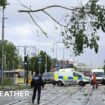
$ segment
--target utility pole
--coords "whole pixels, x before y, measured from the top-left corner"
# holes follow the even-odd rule
[[[6,71],[7,68],[7,64],[6,57],[6,53],[5,51],[4,58],[4,68]]]
[[[38,57],[39,71],[39,76],[41,73],[41,66],[42,58],[40,54]]]
[[[63,46],[63,69],[64,67],[64,60],[65,48]],[[63,45],[63,42],[56,42],[56,60],[57,58],[57,52],[58,48],[57,50],[57,44],[62,43]],[[57,61],[56,64],[58,63]],[[60,68],[61,68],[61,67],[60,66]]]
[[[26,50],[26,46],[22,47],[24,48],[24,84],[26,81],[25,82],[26,79],[26,69],[27,61]],[[27,83],[26,82],[26,84],[27,84]]]
[[[57,41],[56,43],[56,60],[57,58]],[[56,61],[56,63],[57,63],[57,62]]]
[[[57,49],[57,44],[62,43],[64,42],[56,42],[56,60],[57,58],[57,53],[58,47]]]
[[[65,47],[63,47],[63,68],[65,68],[65,63],[64,59],[65,51]]]
[[[1,48],[2,52],[1,56],[2,54],[2,58],[1,67],[1,83],[3,86],[3,78],[4,64],[4,22],[5,18],[4,15],[4,11],[7,4],[8,6],[7,1],[8,0],[0,0],[0,5],[2,8],[2,39],[1,37],[2,41],[2,47]]]
[[[53,55],[53,60],[54,58],[54,50],[55,52],[54,46],[54,42],[53,44],[53,49],[52,47]]]
[[[2,14],[2,59],[1,72],[1,82],[3,86],[3,77],[4,65],[4,11],[5,7],[3,5]]]
[[[45,68],[45,72],[47,72],[47,53],[45,56],[46,61]]]
[[[52,69],[54,72],[54,64],[55,66],[54,57],[54,51],[55,53],[54,45],[55,43],[53,41],[53,45],[51,49],[52,53]]]

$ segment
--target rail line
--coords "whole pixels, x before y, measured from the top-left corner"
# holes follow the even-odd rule
[[[39,105],[64,105],[65,101],[66,103],[71,101],[73,97],[81,93],[82,95],[84,90],[85,91],[87,87],[88,90],[88,87],[73,86],[63,87],[56,87],[50,86],[49,88],[48,86],[46,90],[46,88],[43,90],[41,96],[42,94],[41,99],[41,104]],[[32,95],[30,97],[24,98],[21,99],[7,104],[5,105],[22,105],[27,103],[31,103],[31,99]],[[89,88],[89,92],[88,95],[83,101],[81,105],[87,105],[87,103],[88,103],[93,92],[93,89],[91,88]],[[79,97],[78,95],[77,97]]]
[[[65,91],[62,92],[64,93],[56,95],[56,97],[51,98],[51,99],[46,101],[40,104],[43,105],[50,105],[51,104],[55,105],[60,105],[66,98],[71,96],[77,92],[78,91],[82,89],[84,87],[80,87],[76,88],[76,90],[71,92],[72,91],[67,91],[67,87],[65,90]],[[69,90],[71,89],[69,88],[68,88]],[[72,88],[74,88],[73,86]],[[69,92],[70,92],[70,93],[69,94]],[[54,102],[54,103],[53,104],[53,102]],[[55,103],[56,101],[56,104]]]
[[[49,100],[43,102],[43,101],[41,105],[47,105],[49,102],[54,101],[55,99],[60,98],[63,95],[67,94],[67,90],[70,90],[73,89],[74,87],[66,87],[64,88],[64,87],[50,87],[50,88],[54,88],[53,90],[52,89],[48,89],[42,92],[42,99],[41,100],[48,99],[48,97],[53,97]],[[20,105],[21,105],[21,103],[29,103],[31,101],[31,98],[33,96],[27,97],[27,98],[23,98],[13,102],[9,103],[5,105],[16,105],[20,103]],[[74,94],[77,91],[81,89],[80,87],[78,88],[78,87],[75,87],[77,89],[74,92],[71,92],[69,95],[71,95]],[[61,93],[57,95],[57,91],[58,93]],[[54,95],[56,95],[56,97]],[[46,94],[47,91],[47,94]],[[68,96],[65,96],[68,97]],[[63,88],[63,90],[62,89]],[[61,89],[60,89],[61,88]],[[70,89],[69,88],[70,88]],[[46,94],[46,95],[45,94]],[[63,100],[63,99],[62,100]]]
[[[92,95],[94,90],[92,89],[90,89],[90,94],[89,92],[88,96],[84,101],[83,105],[87,105]]]
[[[73,95],[76,95],[78,92],[80,92],[81,90],[85,90],[85,88],[83,87],[78,88],[78,89],[70,93],[67,94],[67,93],[63,93],[61,97],[57,96],[54,98],[50,100],[47,102],[42,103],[41,105],[64,105],[65,104],[66,105],[67,102],[66,101],[70,102],[70,100],[72,98]],[[89,101],[91,95],[92,94],[93,90],[90,91],[89,89],[90,92],[88,96],[88,98],[86,98],[85,100],[83,100],[85,102],[80,105],[87,105],[88,102]],[[67,100],[65,101],[65,100]],[[76,101],[76,100],[75,100]],[[67,104],[68,105],[68,104]]]

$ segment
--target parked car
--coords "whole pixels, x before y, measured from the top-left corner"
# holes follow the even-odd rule
[[[51,72],[47,72],[42,74],[42,78],[45,83],[52,83],[53,79],[53,73]]]

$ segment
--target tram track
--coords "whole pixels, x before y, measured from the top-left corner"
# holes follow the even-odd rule
[[[50,100],[45,101],[42,103],[43,105],[47,105],[50,102],[56,99],[56,98],[59,98],[61,96],[65,94],[67,94],[67,89],[69,89],[70,88],[71,89],[72,88],[73,89],[74,87],[66,87],[64,88],[64,87],[52,87],[53,88],[53,90],[52,89],[48,89],[42,92],[42,99],[41,100],[44,100],[45,99],[45,100],[48,99],[48,97],[52,97],[52,98],[50,98]],[[19,100],[7,104],[5,105],[18,105],[18,104],[21,105],[21,103],[30,103],[31,99],[32,96],[26,98],[23,98]],[[57,91],[59,94],[57,95]],[[73,94],[72,92],[70,95]],[[76,91],[79,89],[76,89]],[[54,95],[56,95],[56,97]],[[78,87],[75,87],[78,88]],[[47,94],[46,94],[47,91]],[[62,89],[64,89],[62,90]],[[60,88],[61,88],[61,89]],[[46,94],[46,95],[45,94]],[[54,96],[54,97],[53,97]]]
[[[88,97],[85,99],[83,104],[81,105],[87,105],[88,103],[89,102],[94,90],[92,89],[91,88],[89,95],[88,93]]]
[[[89,104],[94,103],[93,101],[95,96],[98,100],[98,102],[99,102],[103,105],[103,101],[105,98],[102,98],[100,101],[99,98],[97,97],[98,95],[98,94],[102,97],[104,97],[105,95],[103,94],[103,90],[104,91],[102,86],[97,89],[93,89],[92,86],[88,85],[84,86],[86,87],[81,87],[77,85],[78,86],[67,86],[69,87],[65,86],[61,87],[54,86],[54,88],[51,84],[51,86],[48,86],[43,89],[41,95],[41,100],[40,105],[91,105]],[[31,96],[26,98],[22,98],[20,99],[7,104],[1,104],[4,105],[31,105],[31,101],[32,93]],[[37,100],[35,100],[35,103],[37,103]],[[102,94],[103,96],[100,95]],[[96,100],[96,103],[97,101],[97,100]]]
[[[75,86],[71,86],[70,88],[70,86],[66,87],[56,87],[50,86],[52,87],[48,87],[42,90],[41,97],[41,104],[39,105],[65,105],[63,104],[67,105],[64,103],[70,102],[71,99],[72,101],[72,97],[76,96],[78,92],[79,95],[80,93],[83,94],[83,93],[86,89],[86,87]],[[21,105],[29,103],[31,103],[31,101],[32,93],[31,96],[26,98],[23,98],[19,100],[6,104],[4,105]],[[89,92],[87,97],[84,99],[82,104],[80,105],[87,105],[87,103],[88,103],[93,92],[93,91],[94,90],[89,88]],[[78,95],[77,97],[79,97]],[[36,101],[35,102],[36,104]]]
[[[9,98],[10,101],[11,99],[12,98],[16,101],[11,102],[7,104],[4,105],[14,105],[18,103],[25,102],[30,102],[26,100],[30,100],[32,98],[32,94],[30,94],[30,97],[23,98],[19,97],[18,97],[17,101],[15,96],[15,99],[14,97]],[[46,89],[46,88],[42,90],[44,91],[40,94],[45,94],[47,91],[49,94],[53,91],[48,89]],[[58,89],[55,90],[58,91],[60,89],[56,90]],[[53,92],[54,94],[54,89]],[[33,91],[32,89],[31,91]],[[50,87],[51,89],[51,86]],[[48,88],[48,87],[47,86],[47,88]],[[52,86],[52,88],[53,88],[53,87]],[[48,94],[47,95],[48,97]]]
[[[65,91],[61,94],[60,94],[55,97],[51,98],[51,99],[46,101],[40,104],[43,105],[51,105],[49,104],[54,105],[60,105],[66,98],[71,96],[77,92],[78,91],[82,89],[81,87],[78,87],[76,90],[71,92],[72,91],[67,91],[67,88],[66,91]],[[67,92],[68,92],[68,93],[67,94]],[[69,94],[69,92],[70,92],[70,93]],[[54,102],[54,103],[53,104],[53,102]]]
[[[70,101],[73,95],[77,96],[79,98],[79,96],[77,94],[79,92],[80,93],[81,90],[83,91],[86,89],[83,87],[82,88],[79,88],[75,91],[69,94],[68,95],[66,94],[66,96],[64,95],[65,96],[59,99],[59,97],[55,97],[58,98],[58,100],[52,100],[54,103],[51,104],[51,101],[47,103],[44,104],[41,104],[41,105],[64,105],[65,104],[66,105],[66,103],[67,103],[67,105],[70,105],[68,104]],[[88,98],[85,98],[84,103],[81,103],[81,105],[87,105],[88,102],[93,91],[91,90],[91,92],[89,93]],[[74,102],[76,102],[77,99],[75,98]],[[75,105],[75,104],[72,104]],[[69,101],[67,102],[67,101]],[[80,102],[78,101],[78,102]],[[83,97],[83,96],[82,96]],[[54,101],[55,101],[55,102]],[[76,105],[77,105],[77,104]]]

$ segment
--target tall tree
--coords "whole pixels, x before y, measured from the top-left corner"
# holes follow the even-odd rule
[[[0,0],[0,6],[4,7],[4,9],[7,4],[7,0]]]
[[[31,57],[31,59],[30,59],[30,67],[29,67],[31,71],[35,72],[36,70],[39,70],[41,74],[46,71],[45,70],[47,69],[47,72],[49,72],[51,68],[51,57],[49,55],[46,54],[46,52],[43,51],[40,51],[40,53],[36,57]],[[47,64],[47,67],[46,67],[46,64]],[[40,69],[40,70],[39,70]]]
[[[105,74],[105,59],[104,61],[104,67],[103,65],[104,72]]]
[[[4,61],[5,69],[12,69],[15,68],[13,69],[18,68],[19,62],[20,57],[18,56],[16,47],[15,46],[13,43],[6,40],[4,42],[4,53],[5,51],[4,56]],[[1,50],[2,42],[0,39],[0,60],[2,55],[1,54]],[[1,59],[0,61],[0,68],[1,66]]]
[[[73,52],[74,50],[75,55],[79,55],[85,51],[83,50],[87,48],[94,49],[97,54],[98,50],[99,47],[97,41],[98,43],[99,37],[101,35],[96,34],[98,33],[98,30],[103,30],[101,31],[105,32],[105,7],[101,5],[98,2],[101,0],[89,0],[85,5],[81,5],[78,7],[73,8],[69,8],[64,6],[58,5],[53,5],[41,8],[42,9],[33,10],[33,9],[28,7],[21,3],[22,6],[28,9],[29,10],[19,10],[19,12],[24,12],[28,13],[31,18],[37,27],[46,35],[46,33],[33,17],[31,13],[36,12],[42,12],[52,19],[53,21],[59,25],[62,30],[61,29],[61,33],[63,37],[63,41],[66,47],[69,48],[71,45],[73,48]],[[51,8],[59,8],[64,9],[68,11],[69,11],[65,16],[65,18],[64,19],[65,23],[60,22],[56,19],[55,19],[53,15],[48,11]],[[70,12],[71,10],[72,12],[72,13]],[[56,29],[58,29],[57,27]],[[54,12],[55,14],[55,11]]]
[[[98,2],[100,0],[89,0],[85,6],[81,5],[79,9],[76,10],[78,11],[73,11],[72,14],[70,21],[70,22],[67,27],[67,29],[64,29],[66,30],[62,32],[62,35],[65,36],[64,43],[69,47],[71,42],[72,42],[74,51],[76,55],[80,55],[78,54],[83,53],[84,49],[87,48],[94,49],[97,54],[98,50],[98,46],[99,47],[97,42],[99,39],[98,30],[100,30],[104,32],[105,32],[105,10],[104,6],[99,5]],[[72,39],[73,41],[73,42],[71,41]]]

